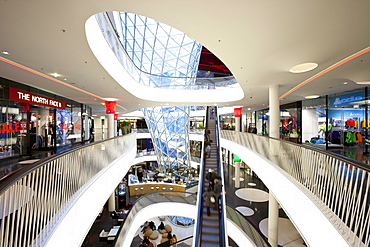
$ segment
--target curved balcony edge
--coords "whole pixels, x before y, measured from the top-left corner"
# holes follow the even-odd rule
[[[217,87],[214,89],[199,89],[195,90],[179,89],[169,89],[149,87],[138,83],[138,78],[127,71],[117,58],[104,36],[95,16],[92,16],[86,21],[85,26],[86,35],[89,46],[97,59],[105,69],[122,87],[135,96],[143,100],[148,100],[158,102],[187,102],[196,104],[210,102],[227,102],[239,100],[244,98],[244,93],[239,84],[233,84],[226,87]]]

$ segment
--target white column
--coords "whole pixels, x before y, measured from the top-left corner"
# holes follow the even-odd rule
[[[118,136],[118,132],[117,129],[118,131],[117,126],[117,120],[114,120],[113,118],[114,124],[114,136]]]
[[[114,114],[107,114],[108,118],[107,116],[108,124],[107,123],[108,128],[108,138],[111,138],[115,136],[115,132],[116,132],[114,129]]]
[[[280,119],[279,94],[279,85],[271,85],[269,88],[269,136],[275,138],[279,138],[280,135],[279,130]]]
[[[235,162],[235,188],[240,188],[240,162]]]
[[[109,198],[108,201],[108,211],[110,212],[115,211],[115,193],[113,192]]]
[[[268,228],[268,241],[272,247],[278,247],[278,228],[279,212],[279,208],[278,203],[275,198],[274,196],[270,191],[269,196],[269,209]]]
[[[235,117],[235,125],[236,123],[235,127],[235,131],[240,132],[240,117]]]
[[[85,134],[84,132],[85,136],[84,134],[85,137],[84,138],[85,140],[89,140],[90,138],[90,129],[89,122],[89,118],[88,116],[84,116],[84,130]]]
[[[269,88],[269,136],[275,138],[279,138],[280,136],[279,130],[280,118],[279,95],[279,85],[271,85]],[[272,247],[278,247],[278,231],[279,209],[278,203],[270,190],[269,197],[269,207],[268,230],[268,241]],[[272,155],[277,154],[278,150],[276,141],[271,140],[270,142],[271,148],[270,146],[270,151]]]

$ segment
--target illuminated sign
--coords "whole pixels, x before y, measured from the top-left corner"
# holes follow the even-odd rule
[[[242,115],[242,108],[234,108],[234,117],[241,117]]]
[[[116,102],[114,101],[105,101],[106,114],[114,114],[116,111]]]
[[[358,91],[360,92],[355,92],[353,93],[336,96],[330,97],[330,105],[331,107],[336,106],[346,105],[352,103],[361,101],[365,100],[365,96],[363,91]]]
[[[57,100],[47,97],[39,95],[25,91],[9,87],[9,96],[10,100],[12,100],[36,105],[40,105],[52,108],[63,109],[67,108],[66,107],[66,103],[62,101]]]

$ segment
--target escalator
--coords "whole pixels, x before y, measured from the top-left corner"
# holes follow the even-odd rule
[[[223,196],[220,197],[220,201],[215,205],[219,205],[219,209],[211,208],[209,217],[207,214],[207,207],[204,206],[205,200],[202,195],[208,190],[209,182],[206,178],[207,173],[211,169],[221,177],[220,182],[222,185],[222,178],[223,174],[220,159],[217,115],[217,111],[216,107],[207,107],[206,122],[206,129],[210,131],[209,137],[211,141],[211,150],[209,158],[203,153],[203,163],[199,187],[198,204],[198,219],[196,227],[195,242],[195,246],[208,247],[222,247],[227,246],[227,240],[224,221],[225,216],[223,208],[224,206],[224,200]],[[205,149],[204,144],[203,146],[203,152]],[[210,113],[211,110],[215,112]]]

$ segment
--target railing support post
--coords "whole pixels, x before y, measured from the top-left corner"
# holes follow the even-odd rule
[[[269,196],[269,209],[268,228],[268,241],[272,247],[278,247],[278,231],[279,211],[279,206],[277,201],[272,193],[270,191]]]

